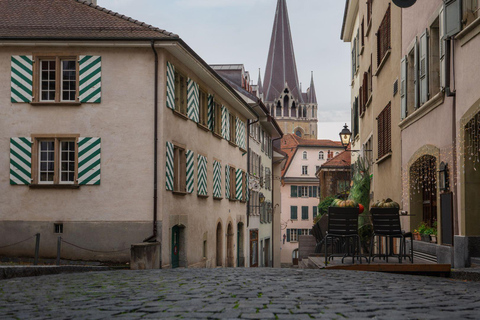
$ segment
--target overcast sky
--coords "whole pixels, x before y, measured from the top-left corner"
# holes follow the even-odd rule
[[[209,64],[244,64],[256,84],[260,68],[263,81],[277,0],[98,0],[98,5],[177,34]],[[341,0],[287,0],[288,9],[299,77],[304,91],[309,87],[311,71],[313,71],[319,109],[319,139],[337,139],[344,122],[350,123],[350,76],[349,44],[341,42],[340,37],[345,1]]]

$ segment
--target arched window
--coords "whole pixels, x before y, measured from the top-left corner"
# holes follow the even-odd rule
[[[276,115],[277,117],[281,117],[282,115],[282,110],[280,101],[277,102],[276,111]]]
[[[304,151],[303,154],[303,159],[306,160],[307,158],[307,151]]]
[[[300,130],[298,130],[294,133],[299,137],[302,137],[302,134]]]
[[[285,95],[283,102],[284,103],[283,110],[284,110],[283,115],[284,117],[288,117],[289,115],[289,100],[288,95]]]
[[[291,112],[291,116],[292,118],[296,118],[297,116],[297,111],[296,107],[295,102],[292,102]]]
[[[325,152],[321,151],[319,153],[318,159],[320,160],[324,160],[324,153]]]
[[[303,118],[307,118],[307,108],[305,105],[303,108]]]

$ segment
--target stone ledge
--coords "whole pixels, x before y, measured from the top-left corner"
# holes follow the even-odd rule
[[[117,268],[108,267],[104,266],[0,266],[0,280],[15,278],[20,277],[28,277],[48,275],[67,273],[78,273],[82,272],[103,271],[107,271],[112,270]]]

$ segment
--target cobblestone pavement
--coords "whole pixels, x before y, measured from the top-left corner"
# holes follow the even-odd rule
[[[9,279],[0,281],[0,319],[107,319],[111,318],[144,319],[293,319],[297,320],[310,319],[480,319],[480,283],[459,281],[437,278],[348,271],[280,269],[178,269],[171,270],[98,272]]]

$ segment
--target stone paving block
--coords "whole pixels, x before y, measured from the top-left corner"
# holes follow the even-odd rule
[[[242,320],[243,319],[266,319],[264,320],[271,319],[275,319],[275,315],[272,313],[245,313],[241,315]]]

